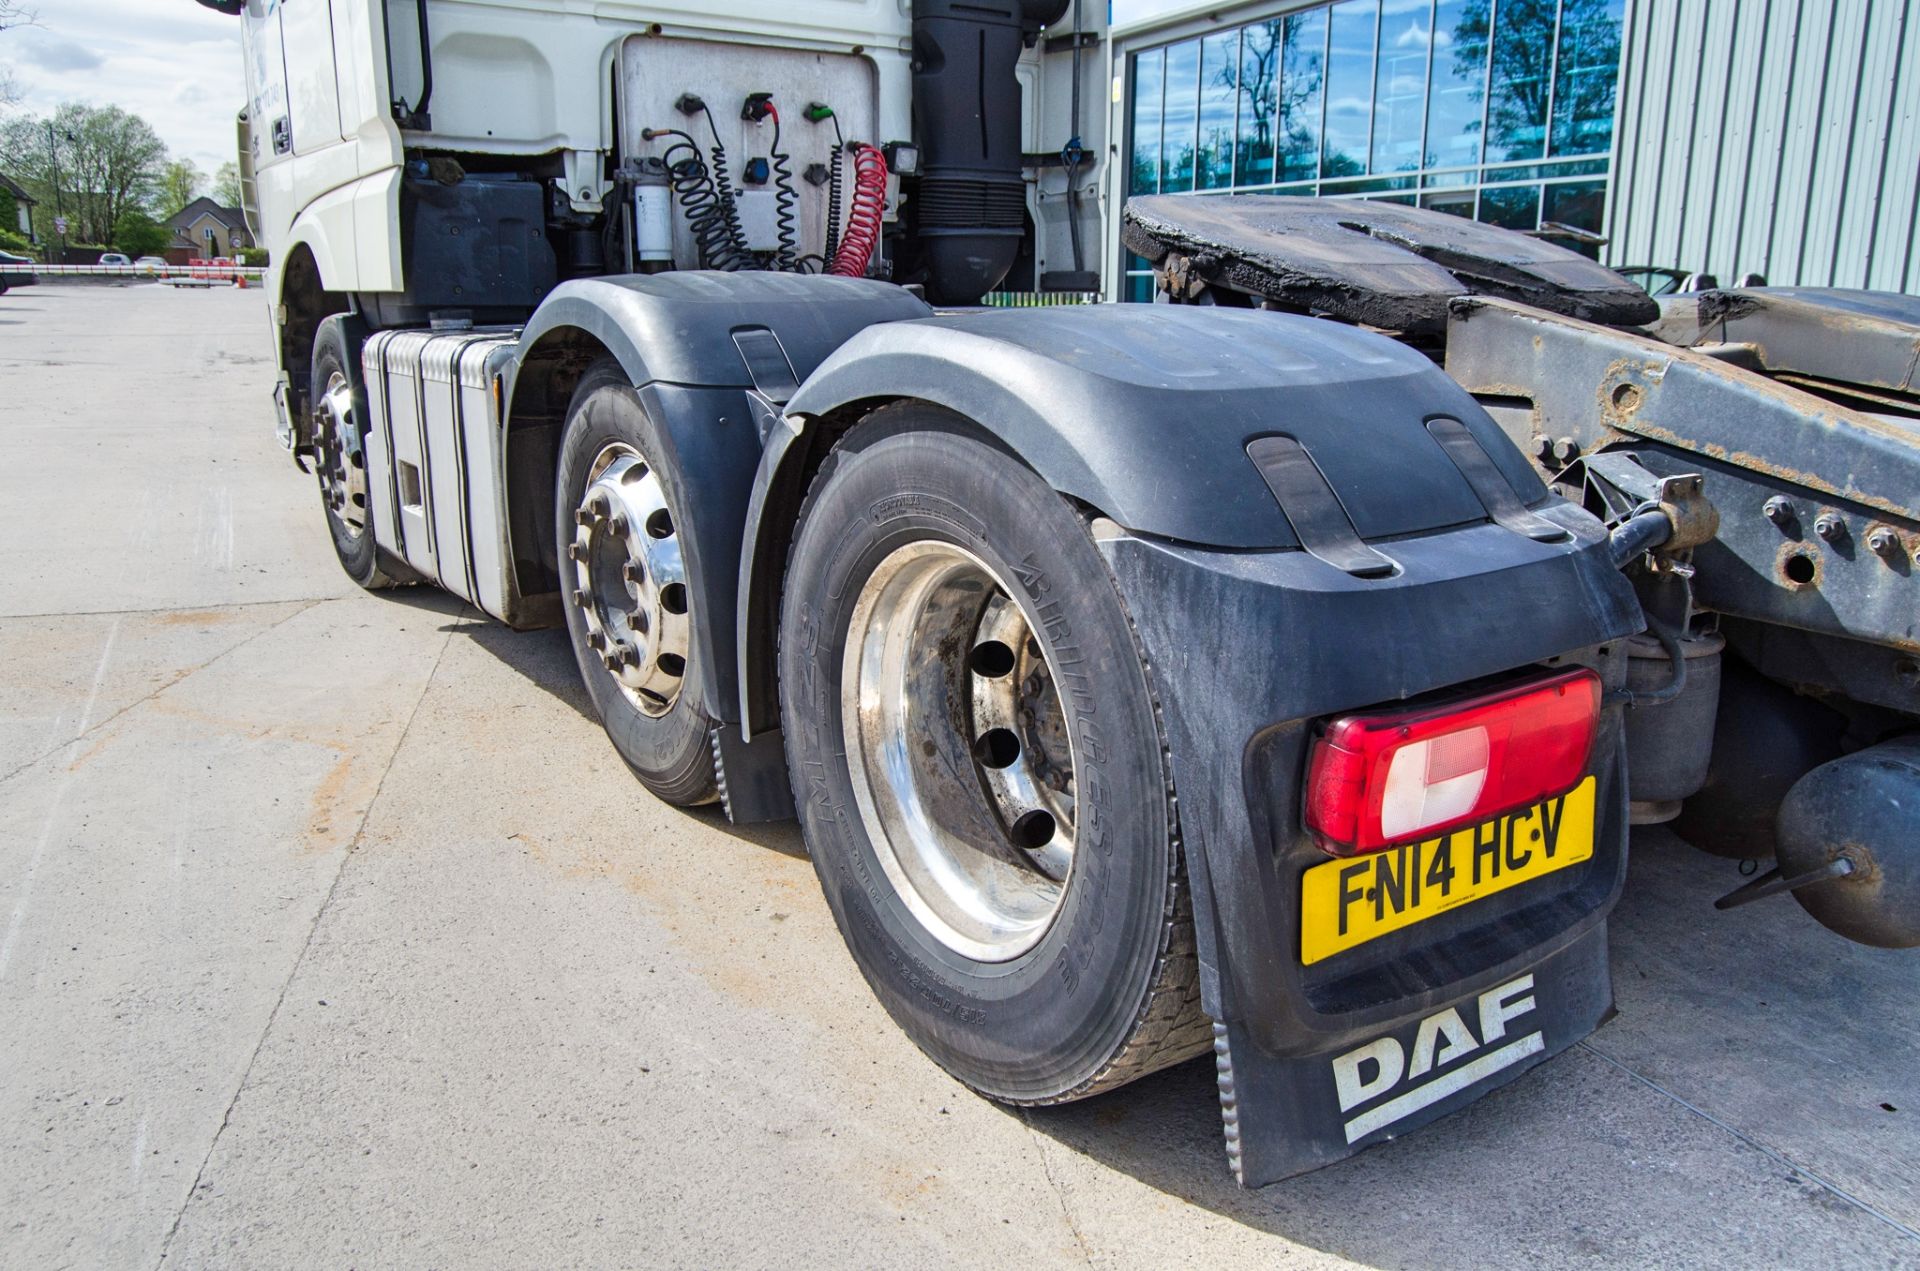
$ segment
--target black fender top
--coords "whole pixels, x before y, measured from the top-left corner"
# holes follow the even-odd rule
[[[822,362],[787,406],[789,415],[818,416],[864,402],[913,397],[953,409],[998,436],[1059,491],[1086,502],[1130,531],[1209,547],[1296,548],[1301,541],[1246,448],[1256,437],[1289,436],[1312,458],[1362,539],[1392,538],[1488,519],[1490,510],[1427,424],[1438,417],[1460,421],[1524,505],[1535,506],[1550,497],[1539,477],[1473,398],[1423,355],[1386,337],[1323,319],[1226,308],[1106,304],[981,312],[870,326]]]
[[[554,330],[576,328],[588,332],[612,353],[636,385],[655,382],[706,387],[753,387],[749,368],[730,335],[743,328],[764,327],[775,332],[797,379],[803,379],[852,333],[869,324],[925,317],[933,310],[905,289],[876,280],[766,272],[679,271],[573,280],[562,284],[544,299],[521,334],[522,359]]]

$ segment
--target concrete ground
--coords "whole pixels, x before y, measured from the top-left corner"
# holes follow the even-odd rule
[[[361,595],[333,562],[314,491],[271,440],[262,294],[40,285],[0,301],[0,940],[0,1267],[31,1268],[1002,1264],[1213,1267],[1920,1266],[1920,960],[1845,944],[1782,899],[1721,916],[1709,906],[1738,876],[1660,832],[1642,835],[1613,933],[1619,1015],[1590,1041],[1452,1118],[1326,1171],[1250,1193],[1226,1173],[1210,1062],[1198,1061],[1080,1106],[1020,1113],[974,1098],[919,1055],[878,1009],[840,944],[791,826],[744,831],[657,804],[632,780],[589,717],[561,634],[515,635],[433,592]]]

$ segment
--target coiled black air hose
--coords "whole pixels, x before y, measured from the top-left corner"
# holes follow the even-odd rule
[[[673,192],[689,225],[702,267],[732,272],[748,267],[753,263],[744,246],[744,236],[739,227],[737,212],[723,188],[717,184],[691,135],[676,129],[648,129],[642,138],[673,137],[662,156]],[[724,151],[716,143],[715,152],[724,166]]]

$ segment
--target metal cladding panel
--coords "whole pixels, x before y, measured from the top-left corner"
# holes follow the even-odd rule
[[[396,504],[399,514],[394,528],[382,517],[378,540],[434,581],[494,616],[505,618],[511,598],[507,569],[500,430],[491,385],[492,377],[509,369],[519,331],[444,333],[399,331],[378,333],[368,344],[364,361],[377,426],[369,435],[370,471],[378,502]],[[385,461],[388,454],[418,473],[417,481]]]
[[[1920,290],[1915,171],[1920,167],[1920,0],[1842,0],[1824,5],[1795,0],[1631,0],[1625,34],[1606,260],[1616,266],[1651,265],[1707,271],[1729,285],[1745,273],[1760,273],[1775,285],[1858,287],[1894,291]]]

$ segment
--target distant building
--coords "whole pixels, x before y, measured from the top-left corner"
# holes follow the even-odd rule
[[[195,200],[165,222],[174,234],[172,248],[185,250],[197,258],[230,257],[251,244],[242,210],[223,206],[204,196]]]
[[[1227,192],[1362,197],[1436,209],[1510,228],[1585,241],[1582,249],[1616,267],[1653,266],[1711,273],[1724,285],[1758,273],[1774,284],[1920,291],[1920,197],[1914,175],[1920,168],[1920,28],[1903,2],[1811,4],[1796,0],[1335,0],[1111,0],[1117,100],[1124,104],[1122,194]],[[1121,255],[1132,299],[1152,295],[1144,260]]]
[[[32,210],[38,203],[19,184],[3,174],[0,174],[0,191],[13,196],[17,209],[17,232],[31,241],[37,241],[33,228]]]

